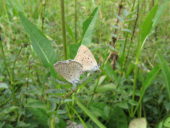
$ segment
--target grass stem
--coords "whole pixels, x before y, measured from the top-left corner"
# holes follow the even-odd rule
[[[41,18],[41,26],[42,32],[44,30],[45,16],[46,2],[46,0],[44,0],[42,1],[42,5]]]
[[[75,0],[75,16],[74,14],[75,18],[74,16],[75,20],[75,25],[73,26],[75,26],[74,30],[75,36],[75,43],[77,43],[77,18],[78,20],[77,13],[77,0]]]
[[[62,28],[63,40],[64,54],[64,58],[67,59],[67,47],[66,34],[65,20],[65,9],[64,0],[60,0],[61,4],[61,14],[62,18],[61,16],[62,22]]]

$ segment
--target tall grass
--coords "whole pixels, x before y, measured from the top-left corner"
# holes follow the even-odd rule
[[[164,13],[166,2],[160,5],[152,0],[147,3],[146,1],[135,0],[131,1],[127,0],[115,1],[110,0],[86,1],[77,1],[79,0],[69,1],[61,0],[56,2],[55,0],[43,0],[46,2],[32,0],[27,2],[23,1],[20,6],[15,6],[19,0],[9,1],[11,0],[3,1],[0,1],[3,4],[3,9],[0,26],[3,30],[1,34],[5,39],[0,41],[0,54],[2,66],[0,66],[0,95],[0,123],[0,127],[37,127],[64,128],[69,125],[67,121],[74,123],[81,124],[86,128],[96,127],[103,128],[127,128],[129,121],[133,118],[147,116],[149,127],[154,127],[159,121],[163,124],[169,110],[168,105],[170,97],[170,69],[167,61],[163,55],[158,56],[159,59],[152,57],[148,62],[148,59],[153,53],[152,49],[157,50],[153,45],[160,47],[164,45],[159,42],[164,41],[160,31],[165,29],[159,30],[163,26],[158,26],[157,37],[159,41],[154,39],[152,36],[159,21]],[[100,66],[100,72],[88,74],[84,73],[81,78],[86,80],[81,82],[75,90],[72,90],[71,84],[64,82],[62,78],[58,76],[54,69],[53,64],[60,59],[63,52],[64,54],[64,59],[74,58],[78,48],[82,43],[90,48]],[[116,52],[120,57],[116,62],[115,70],[112,70],[111,61],[107,59],[110,52]],[[115,46],[113,47],[108,43],[112,33],[117,35]],[[100,6],[100,8],[96,7],[91,13],[91,6]],[[42,9],[36,9],[41,2]],[[112,28],[113,23],[117,26],[116,30]],[[26,33],[23,32],[20,22],[21,22]],[[69,11],[66,15],[66,3]],[[70,17],[71,21],[67,21],[66,16]],[[61,24],[62,32],[58,28]],[[162,50],[161,53],[170,54]],[[54,18],[60,15],[61,19]],[[37,21],[40,15],[41,21]],[[162,92],[166,91],[166,94],[160,92],[159,88]],[[98,19],[98,12],[101,14]],[[150,47],[149,51],[145,46]],[[67,38],[67,33],[71,38]],[[155,100],[156,95],[159,98]],[[151,111],[153,106],[154,112]],[[55,39],[51,39],[54,35]],[[82,29],[77,26],[82,26]]]
[[[66,26],[65,21],[65,5],[64,0],[60,0],[61,6],[61,13],[62,19],[61,17],[62,23],[62,29],[63,41],[64,53],[64,57],[66,61],[67,58],[67,46],[66,33],[66,29],[65,24]]]

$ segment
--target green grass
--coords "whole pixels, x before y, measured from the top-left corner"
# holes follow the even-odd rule
[[[0,128],[48,128],[64,128],[70,125],[81,125],[86,128],[127,128],[130,122],[133,118],[146,117],[148,124],[148,128],[168,128],[170,123],[169,119],[170,105],[170,83],[169,79],[170,75],[170,42],[170,24],[169,8],[170,2],[167,0],[162,1],[160,0],[132,0],[117,1],[109,0],[84,0],[80,1],[76,0],[63,0],[59,1],[51,0],[0,0]],[[78,47],[82,44],[88,46],[93,53],[100,67],[100,72],[96,72],[92,74],[83,74],[81,79],[85,81],[77,86],[76,90],[72,90],[72,85],[68,83],[60,76],[54,70],[53,64],[61,60],[72,59],[75,57]],[[115,52],[118,56],[118,59],[114,59]]]

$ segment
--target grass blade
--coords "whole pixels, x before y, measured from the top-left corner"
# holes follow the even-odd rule
[[[31,23],[21,12],[20,14],[20,19],[25,29],[25,30],[30,37],[31,41],[31,43],[33,47],[34,50],[41,60],[45,66],[50,66],[48,65],[54,64],[54,63],[56,60],[56,54],[53,49],[51,45],[52,42],[45,37],[36,26]]]
[[[148,14],[139,28],[140,28],[139,36],[139,40],[137,45],[136,54],[137,52],[136,56],[137,62],[139,58],[141,53],[146,40],[150,34],[154,27],[153,28],[154,24],[154,19],[157,13],[158,7],[157,3],[151,10]]]
[[[168,63],[160,54],[159,56],[160,66],[165,80],[164,80],[167,90],[169,98],[170,100],[170,69],[168,65]]]
[[[160,19],[163,14],[164,14],[166,10],[169,6],[170,1],[169,0],[165,0],[163,1],[162,1],[160,5],[154,20],[153,28],[154,27],[160,22],[158,21],[162,21]]]
[[[82,104],[77,100],[76,102],[79,107],[89,116],[92,121],[96,123],[96,125],[100,128],[106,128],[93,114]]]
[[[83,24],[83,37],[81,43],[82,44],[87,45],[91,43],[92,39],[92,37],[96,21],[98,13],[98,8],[95,8],[93,12],[91,14]]]
[[[148,14],[145,19],[143,23],[140,27],[140,42],[144,42],[152,30],[155,16],[157,12],[158,8],[158,5],[155,5]]]
[[[155,78],[160,70],[161,69],[157,66],[153,68],[152,71],[151,71],[148,73],[146,78],[147,78],[143,83],[143,85],[140,92],[141,92],[140,97],[143,97],[145,92],[149,86],[150,86],[152,82]]]
[[[160,70],[159,66],[157,66],[155,67],[147,74],[146,79],[143,83],[143,85],[141,89],[139,90],[141,90],[140,93],[140,98],[138,102],[137,107],[135,109],[133,114],[135,114],[141,104],[143,97],[145,93],[149,86],[153,85],[151,84],[152,82],[155,78]]]
[[[98,8],[95,8],[94,10],[88,18],[84,21],[83,26],[83,34],[81,42],[72,44],[69,45],[69,49],[68,54],[69,58],[74,58],[80,45],[82,44],[87,45],[91,43],[92,39],[92,37],[95,25],[97,18],[98,12]]]

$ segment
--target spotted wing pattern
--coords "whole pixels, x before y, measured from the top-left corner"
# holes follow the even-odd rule
[[[83,71],[94,71],[99,70],[99,67],[92,53],[89,48],[88,49],[85,45],[81,45],[78,50],[76,57],[75,56],[74,60],[80,63],[83,67]]]
[[[78,62],[77,62],[74,60],[67,60],[65,61],[60,61],[55,64],[54,65],[56,72],[57,72],[65,79],[69,82],[73,84],[76,84],[79,80],[80,76],[82,73],[82,69],[83,69],[82,65]]]

